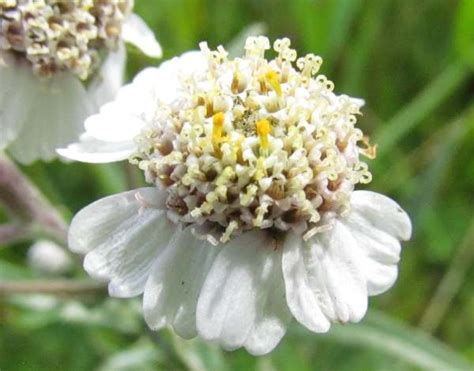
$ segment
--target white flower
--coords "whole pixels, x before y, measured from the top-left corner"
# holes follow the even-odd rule
[[[65,250],[52,241],[44,240],[39,240],[32,245],[28,251],[27,257],[29,266],[42,273],[54,275],[62,274],[67,272],[73,267],[73,262],[69,255],[66,254]]]
[[[84,119],[96,112],[101,105],[112,99],[122,83],[125,61],[125,48],[122,41],[132,42],[146,54],[155,57],[161,56],[161,48],[141,18],[131,12],[134,0],[80,0],[67,2],[55,0],[9,0],[0,2],[0,150],[6,149],[21,163],[30,163],[37,159],[50,160],[56,156],[55,150],[77,140],[83,128]]]
[[[92,162],[106,162],[128,158],[141,168],[152,186],[104,198],[83,209],[74,218],[68,236],[71,250],[86,255],[84,267],[91,276],[108,281],[110,294],[119,298],[144,294],[144,316],[152,330],[170,326],[183,338],[199,337],[218,342],[227,349],[245,348],[255,355],[267,354],[279,343],[292,317],[314,332],[327,332],[332,322],[359,322],[367,311],[368,296],[384,293],[395,283],[402,240],[410,239],[411,225],[408,215],[390,198],[368,191],[353,191],[356,184],[369,182],[371,177],[366,164],[359,159],[360,153],[373,158],[375,149],[354,125],[363,101],[332,93],[334,86],[325,76],[316,75],[322,60],[312,55],[297,59],[288,39],[276,40],[274,48],[278,56],[269,62],[263,57],[270,40],[261,37],[247,39],[246,56],[230,60],[222,46],[213,52],[201,43],[201,52],[191,52],[143,72],[129,85],[122,88],[115,101],[106,105],[86,122],[87,141],[73,145],[61,153],[76,159]]]

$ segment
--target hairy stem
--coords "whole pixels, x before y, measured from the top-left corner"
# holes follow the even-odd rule
[[[63,243],[66,241],[67,229],[67,224],[58,212],[46,199],[35,186],[4,154],[0,154],[0,202],[2,202],[10,214],[19,224],[18,228],[34,232],[38,231],[43,232],[51,238]]]
[[[58,296],[78,296],[83,295],[106,294],[107,290],[105,284],[92,281],[53,280],[33,280],[31,281],[8,281],[0,282],[0,296],[4,295],[21,294],[48,294]]]
[[[16,223],[12,223],[10,224],[6,224],[0,225],[0,246],[15,242],[22,240],[29,235],[29,230],[28,228]]]

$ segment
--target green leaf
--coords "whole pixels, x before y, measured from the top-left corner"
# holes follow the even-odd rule
[[[176,353],[180,359],[187,367],[190,371],[210,371],[214,370],[223,371],[228,370],[222,349],[214,344],[207,344],[197,339],[189,340],[185,340],[172,333],[170,334],[172,341]]]
[[[21,266],[19,266],[9,262],[0,260],[0,280],[5,280],[20,279],[31,278],[34,276],[33,273],[26,268]]]
[[[128,348],[120,351],[107,358],[103,364],[98,369],[98,371],[130,371],[134,370],[151,371],[156,370],[156,364],[163,360],[164,356],[158,347],[149,341],[149,339],[143,338]]]
[[[437,144],[432,150],[436,155],[432,160],[428,167],[419,176],[420,180],[418,190],[415,195],[415,209],[414,218],[415,220],[428,210],[430,205],[434,204],[442,184],[443,177],[447,172],[459,147],[459,142],[465,138],[467,132],[474,123],[474,106],[470,107],[456,119],[450,123],[446,125],[443,135],[439,138]]]
[[[141,307],[139,302],[135,300],[126,300],[108,299],[95,306],[88,306],[76,300],[66,300],[45,295],[17,295],[9,297],[8,301],[11,306],[19,309],[16,319],[17,325],[25,328],[34,329],[53,324],[61,323],[99,328],[106,328],[111,329],[119,333],[134,334],[141,332],[143,324],[141,314]]]
[[[349,37],[351,36],[351,26],[357,15],[362,4],[361,0],[344,0],[322,1],[294,0],[288,3],[288,10],[301,32],[304,36],[301,40],[305,51],[310,51],[323,57],[325,64],[328,69],[334,68],[334,63],[336,58]]]
[[[375,141],[380,147],[379,155],[390,153],[399,140],[410,132],[428,116],[445,100],[458,89],[463,82],[467,80],[469,73],[468,69],[462,64],[456,63],[447,68],[437,77],[407,105],[402,109],[389,121],[378,130],[374,135]]]
[[[371,55],[374,51],[374,44],[379,36],[382,32],[384,25],[384,14],[391,2],[387,0],[379,0],[364,9],[363,13],[359,18],[357,23],[358,27],[356,35],[352,37],[351,43],[347,44],[347,51],[342,62],[342,70],[340,79],[342,90],[347,94],[354,94],[358,96],[365,96],[364,84],[365,76],[370,60]]]
[[[404,361],[425,370],[472,370],[474,366],[457,354],[446,345],[429,335],[417,329],[412,328],[376,311],[371,311],[362,322],[358,324],[336,325],[326,334],[321,337],[334,342],[365,348],[370,348]],[[296,331],[299,335],[307,336],[308,332],[299,327]]]
[[[125,175],[124,170],[120,163],[114,163],[112,164],[95,164],[90,166],[89,169],[93,175],[97,182],[99,187],[103,194],[108,195],[125,191],[127,188],[126,176]]]
[[[456,53],[467,63],[474,69],[474,1],[470,0],[462,0],[459,5],[455,25],[454,44]]]

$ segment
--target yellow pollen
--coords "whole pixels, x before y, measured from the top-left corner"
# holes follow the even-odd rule
[[[222,137],[224,121],[224,114],[221,112],[219,112],[213,115],[213,117],[212,142],[216,156],[221,157],[222,153],[219,146],[223,138]]]
[[[274,71],[273,70],[269,70],[265,75],[265,78],[279,97],[280,96],[282,95],[282,91],[280,83],[278,74]]]
[[[256,124],[256,129],[258,136],[260,140],[260,149],[261,155],[266,156],[268,153],[269,144],[268,139],[268,134],[270,133],[271,129],[270,123],[268,120],[264,119],[259,121]]]

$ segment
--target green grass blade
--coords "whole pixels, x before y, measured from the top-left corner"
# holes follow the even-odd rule
[[[410,103],[377,131],[374,136],[375,141],[379,146],[381,156],[386,153],[389,153],[392,149],[403,136],[409,133],[412,129],[429,115],[467,79],[470,71],[464,64],[456,63],[451,65],[444,71],[429,85]]]
[[[457,354],[447,346],[431,336],[417,329],[409,327],[379,312],[371,311],[363,321],[359,324],[336,325],[326,334],[321,336],[329,341],[365,348],[370,348],[381,352],[425,370],[472,370],[474,366]],[[311,334],[299,328],[295,331],[299,334]]]

